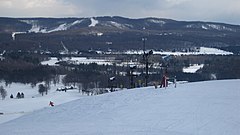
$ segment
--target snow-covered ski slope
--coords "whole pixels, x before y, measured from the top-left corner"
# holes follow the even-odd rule
[[[0,130],[2,135],[240,135],[240,80],[223,80],[221,81],[212,81],[192,83],[178,84],[177,88],[170,87],[166,89],[154,89],[153,87],[132,89],[133,90],[126,90],[95,96],[84,97],[78,100],[73,101],[57,106],[50,108],[46,108],[41,110],[24,116],[9,122],[0,125]]]
[[[5,82],[0,82],[0,86],[4,86],[8,94],[5,100],[0,100],[0,113],[2,113],[5,115],[0,115],[0,124],[17,118],[22,116],[39,110],[43,108],[49,107],[48,105],[50,101],[54,101],[55,105],[59,105],[67,102],[81,98],[84,95],[80,95],[78,89],[73,89],[66,92],[61,92],[57,91],[56,92],[57,88],[62,88],[63,84],[60,82],[56,84],[51,83],[48,91],[48,95],[40,96],[42,95],[38,93],[38,85],[41,84],[45,84],[43,83],[39,83],[34,87],[33,88],[30,84],[28,85],[20,83],[12,83],[7,86],[5,86]],[[17,92],[24,93],[24,98],[18,99],[16,98]],[[11,99],[10,98],[11,93],[14,97],[15,98]]]

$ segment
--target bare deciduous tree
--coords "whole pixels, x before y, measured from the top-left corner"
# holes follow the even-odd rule
[[[48,91],[47,90],[47,89],[43,84],[39,84],[38,88],[40,89],[38,90],[40,94],[42,94],[43,97],[44,92]]]

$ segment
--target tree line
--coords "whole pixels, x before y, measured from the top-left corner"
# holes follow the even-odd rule
[[[57,70],[54,68],[49,66],[41,65],[40,63],[44,58],[46,56],[43,56],[35,54],[22,53],[16,52],[18,53],[11,53],[5,54],[3,59],[0,60],[0,79],[4,80],[8,83],[16,82],[27,83],[31,83],[35,84],[39,82],[41,82],[45,80],[49,80],[54,77],[57,73]]]
[[[17,53],[5,54],[4,59],[0,60],[0,79],[6,80],[6,83],[17,82],[26,83],[30,83],[34,86],[38,83],[43,81],[48,82],[53,81],[57,83],[58,77],[60,75],[65,75],[63,82],[65,85],[74,84],[81,84],[82,89],[105,88],[116,87],[121,88],[119,87],[129,88],[133,86],[138,87],[143,86],[145,75],[145,68],[143,67],[134,69],[134,72],[139,73],[132,78],[130,76],[130,67],[125,65],[123,66],[117,66],[116,63],[111,65],[99,65],[95,63],[89,64],[78,64],[80,65],[69,64],[66,62],[60,62],[60,67],[52,67],[45,65],[41,65],[40,62],[45,59],[47,59],[47,56],[37,54],[21,53]],[[167,62],[163,60],[161,55],[152,55],[149,59],[149,83],[156,82],[160,82],[164,71],[167,69],[169,77],[172,78],[176,76],[178,80],[187,81],[200,81],[213,79],[212,76],[214,75],[217,77],[214,79],[233,79],[240,78],[239,68],[240,66],[240,60],[239,56],[218,56],[210,55],[206,56],[202,55],[198,56],[172,56]],[[133,60],[143,64],[142,55],[111,55],[108,57],[114,57],[118,60],[123,61],[129,61]],[[187,67],[192,64],[204,64],[204,68],[203,68],[196,73],[183,73],[182,71],[183,67]],[[47,89],[39,85],[40,93],[42,94],[47,93]],[[153,63],[159,63],[159,67],[153,67]],[[114,81],[108,80],[112,77],[115,77]],[[134,81],[132,84],[131,80],[131,78]]]

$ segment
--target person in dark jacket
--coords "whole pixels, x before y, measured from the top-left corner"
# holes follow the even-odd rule
[[[54,106],[54,104],[51,100],[49,103],[49,106]]]

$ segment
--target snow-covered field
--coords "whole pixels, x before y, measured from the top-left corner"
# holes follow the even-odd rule
[[[50,59],[45,61],[41,62],[42,65],[57,66],[59,65],[55,63],[59,62],[59,60],[55,57],[51,57]]]
[[[184,55],[232,55],[233,53],[214,48],[200,47],[200,48],[199,52],[163,52],[153,51],[154,54],[165,55],[179,55],[177,56]],[[117,61],[112,60],[98,59],[89,59],[85,57],[73,57],[67,60],[66,59],[62,61],[67,61],[73,64],[86,64],[95,63],[99,65],[107,65],[105,64],[111,65]],[[54,63],[60,62],[59,61],[56,57],[52,57],[50,60],[44,61],[40,64],[45,65],[56,66],[58,65]],[[109,54],[143,54],[143,51],[129,51],[131,50],[124,52],[109,52]],[[194,66],[189,68],[189,70],[195,68],[193,69],[201,68],[202,65],[198,66]],[[190,71],[190,72],[194,72],[195,70],[194,71]],[[186,70],[188,70],[187,68]]]
[[[186,73],[196,73],[197,71],[198,70],[204,67],[204,64],[199,64],[201,65],[195,64],[193,65],[192,65],[188,67],[183,68],[183,72]]]
[[[153,54],[166,55],[178,55],[176,56],[183,55],[231,55],[234,53],[230,52],[229,52],[215,48],[204,47],[200,47],[199,51],[197,52],[172,52],[162,51],[164,52],[160,51],[153,51]],[[143,54],[143,51],[126,51],[125,54]]]
[[[240,80],[223,80],[221,81],[212,81],[192,83],[178,84],[176,88],[170,87],[166,89],[155,89],[152,87],[124,90],[112,93],[102,95],[85,97],[60,105],[52,107],[44,108],[41,110],[29,113],[15,120],[0,124],[0,130],[3,135],[60,135],[146,135],[240,135]],[[8,101],[0,101],[4,102]]]
[[[66,59],[61,61],[66,61],[73,64],[86,64],[95,63],[99,65],[107,65],[105,64],[111,65],[113,64],[113,60],[96,59],[89,59],[86,57],[71,57],[70,59]],[[59,60],[55,57],[51,57],[51,59],[46,61],[41,62],[42,65],[57,66],[59,65],[55,63],[59,62]]]

